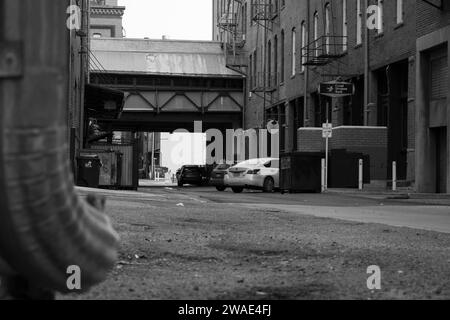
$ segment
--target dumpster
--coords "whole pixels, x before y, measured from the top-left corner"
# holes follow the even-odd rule
[[[122,152],[115,150],[102,150],[91,149],[79,151],[81,156],[90,155],[96,155],[100,160],[102,165],[100,171],[99,184],[99,188],[112,189],[116,189],[120,188],[122,172]]]
[[[350,152],[344,149],[335,149],[330,152],[329,177],[328,186],[331,188],[358,188],[359,184],[359,160],[363,159],[363,184],[370,184],[371,180],[370,171],[370,156],[366,155],[362,153]]]
[[[302,192],[314,192],[318,193],[321,192],[321,162],[325,155],[322,153],[301,153],[297,152],[295,153],[288,153],[280,155],[280,189],[282,193],[287,192],[291,193]]]
[[[101,161],[97,155],[81,155],[77,158],[78,170],[77,181],[77,185],[82,187],[97,188],[99,187],[100,171],[101,165]]]

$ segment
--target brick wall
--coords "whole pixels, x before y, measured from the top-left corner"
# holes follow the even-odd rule
[[[330,150],[345,149],[350,152],[364,153],[370,156],[371,176],[372,180],[387,180],[387,149],[388,133],[387,128],[381,127],[338,127],[333,129],[333,137],[330,141]],[[298,151],[303,152],[325,152],[325,139],[322,138],[322,130],[318,128],[302,128],[298,130]]]
[[[443,0],[444,10],[440,10],[428,4],[422,0],[417,0],[417,37],[419,38],[427,34],[444,27],[450,25],[450,4],[448,0]]]
[[[264,125],[264,106],[276,105],[300,97],[304,95],[304,75],[301,71],[301,59],[300,55],[301,49],[301,23],[307,19],[306,1],[287,0],[285,8],[280,11],[280,17],[276,19],[277,22],[267,34],[264,28],[256,24],[251,25],[250,12],[248,19],[246,50],[249,55],[257,51],[258,61],[258,72],[265,71],[263,62],[265,54],[264,45],[265,41],[271,41],[273,52],[274,37],[278,36],[278,42],[281,46],[281,31],[285,32],[285,64],[284,69],[285,81],[277,87],[276,93],[269,95],[266,102],[256,95],[252,95],[247,104],[246,111],[246,126],[250,128]],[[371,70],[376,70],[391,63],[406,59],[415,55],[416,7],[415,0],[406,0],[404,8],[404,23],[398,26],[396,18],[396,1],[384,1],[384,31],[381,36],[375,31],[370,31]],[[356,1],[348,0],[347,5],[348,33],[348,54],[341,59],[340,70],[341,74],[356,75],[363,75],[364,69],[364,47],[356,44]],[[342,7],[340,1],[335,1],[332,6],[333,14],[333,35],[342,35]],[[319,35],[323,35],[324,1],[318,0],[311,0],[311,6],[309,12],[311,22],[310,27],[311,31],[314,12],[319,12]],[[296,76],[291,76],[292,46],[291,36],[293,27],[297,33],[297,72]],[[308,93],[316,92],[318,83],[324,80],[320,75],[323,70],[315,68],[310,74]],[[281,71],[281,56],[279,51],[278,70]],[[376,99],[376,86],[372,83],[372,90]],[[310,110],[310,114],[314,114],[314,110]],[[371,0],[372,5],[377,1]],[[244,1],[249,5],[251,1]],[[309,39],[312,40],[312,32]],[[271,70],[275,70],[273,64]]]

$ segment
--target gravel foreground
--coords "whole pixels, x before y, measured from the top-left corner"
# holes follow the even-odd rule
[[[297,213],[289,213],[271,209],[264,210],[248,209],[235,205],[208,203],[185,199],[182,203],[168,199],[146,201],[142,200],[108,200],[107,209],[122,239],[119,262],[105,282],[83,295],[60,296],[59,299],[176,299],[243,299],[247,300],[290,299],[450,299],[450,235],[433,232],[371,224],[349,222],[313,217]],[[381,268],[382,290],[368,290],[367,285],[367,268],[375,264]]]

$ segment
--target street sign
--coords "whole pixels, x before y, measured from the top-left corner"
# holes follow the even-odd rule
[[[325,82],[320,84],[319,87],[319,94],[327,96],[334,98],[338,98],[348,96],[354,95],[355,91],[355,87],[353,83],[344,82],[336,81],[332,81],[330,82]]]
[[[333,127],[331,123],[325,123],[324,125],[323,123],[323,127],[322,134],[323,138],[332,138],[332,133]]]

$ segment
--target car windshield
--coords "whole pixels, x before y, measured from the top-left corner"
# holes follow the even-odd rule
[[[197,167],[185,167],[184,170],[186,172],[194,172],[196,173],[200,171],[201,170]]]

